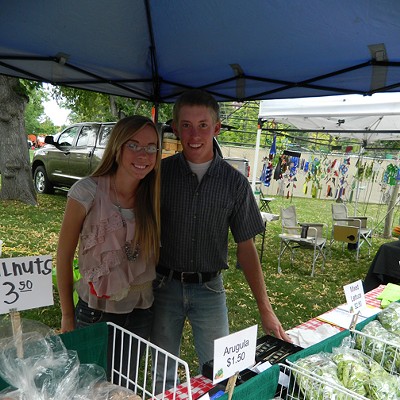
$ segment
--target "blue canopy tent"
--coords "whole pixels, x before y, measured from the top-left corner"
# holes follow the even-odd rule
[[[368,95],[378,92],[400,91],[400,3],[396,0],[360,0],[356,2],[345,0],[211,0],[199,1],[173,0],[34,0],[2,1],[0,16],[0,74],[151,101],[155,103],[172,102],[185,88],[200,87],[214,94],[219,101],[290,98],[354,93]]]

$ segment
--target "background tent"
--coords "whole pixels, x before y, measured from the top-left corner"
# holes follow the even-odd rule
[[[208,0],[200,1],[174,0],[16,0],[12,1],[0,0],[0,74],[41,81],[156,102],[172,102],[180,92],[189,87],[200,87],[212,92],[220,101],[237,100],[288,98],[357,93],[369,94],[381,91],[400,91],[400,2],[396,0],[288,0]]]
[[[301,130],[327,133],[339,137],[359,140],[364,148],[369,143],[380,140],[400,140],[400,93],[383,93],[370,96],[352,95],[319,97],[315,98],[260,100],[259,119],[264,122],[269,121],[286,124]],[[256,153],[259,147],[261,132],[259,128],[257,135]]]
[[[400,93],[386,93],[369,96],[354,95],[321,97],[315,98],[265,100],[260,102],[259,117],[265,121],[272,121],[289,125],[300,130],[322,132],[345,138],[357,139],[363,142],[364,144],[380,140],[400,140]]]
[[[400,93],[387,93],[385,94],[375,94],[371,96],[350,95],[346,96],[333,96],[313,98],[265,100],[260,102],[259,119],[263,121],[272,121],[290,125],[300,130],[323,132],[339,137],[360,140],[362,144],[360,155],[362,156],[362,149],[369,143],[380,140],[400,140]],[[396,184],[388,209],[387,219],[385,225],[385,234],[389,236],[392,219],[392,211],[397,202],[398,187]],[[258,129],[256,150],[259,148],[261,129]],[[356,215],[359,191],[357,186],[355,211]]]

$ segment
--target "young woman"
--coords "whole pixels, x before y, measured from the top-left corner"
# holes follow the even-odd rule
[[[91,176],[82,179],[73,185],[69,191],[64,217],[59,238],[57,257],[57,279],[62,311],[61,331],[66,332],[92,323],[110,321],[146,339],[149,337],[152,321],[151,307],[153,302],[152,282],[155,277],[155,266],[159,256],[160,236],[160,140],[156,127],[150,119],[142,116],[132,116],[120,120],[113,129],[100,164]],[[78,244],[78,259],[81,278],[75,287],[79,296],[79,300],[75,308],[73,302],[73,283],[72,266]]]

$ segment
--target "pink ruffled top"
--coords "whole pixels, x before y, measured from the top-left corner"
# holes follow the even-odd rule
[[[124,226],[122,217],[118,209],[110,200],[110,175],[95,178],[87,177],[74,184],[68,192],[68,196],[79,202],[85,207],[87,214],[81,232],[79,246],[79,268],[82,278],[77,282],[76,289],[80,297],[92,308],[113,313],[129,313],[135,308],[147,308],[151,306],[153,301],[152,282],[155,277],[155,262],[146,263],[140,253],[135,261],[129,261],[126,255],[124,247],[126,242],[131,243],[134,235],[135,221],[133,210],[122,210],[127,227]]]

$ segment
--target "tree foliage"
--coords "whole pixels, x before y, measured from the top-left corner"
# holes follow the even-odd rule
[[[41,120],[44,114],[44,110],[43,101],[46,100],[46,94],[41,86],[39,87],[35,87],[27,89],[27,93],[29,100],[25,110],[25,126],[27,134],[32,134],[37,135],[42,133]]]
[[[220,103],[221,119],[223,124],[223,128],[219,138],[220,141],[224,143],[239,144],[255,144],[256,140],[259,103],[257,100],[252,102],[238,103],[233,102],[225,103]],[[224,125],[229,126],[224,129]],[[262,141],[265,140],[265,134]]]
[[[57,101],[60,106],[71,110],[70,122],[95,121],[103,122],[114,121],[129,115],[139,114],[151,117],[153,104],[149,102],[133,99],[76,89],[74,88],[57,86],[52,88],[52,96]],[[172,106],[168,104],[163,104],[159,106],[159,116],[158,121],[163,122],[171,118],[171,114]]]

